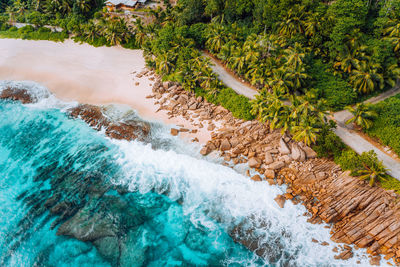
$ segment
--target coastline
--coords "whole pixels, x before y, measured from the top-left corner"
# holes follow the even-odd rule
[[[275,183],[291,185],[286,194],[276,200],[283,207],[285,200],[303,201],[312,216],[311,221],[315,223],[326,221],[338,225],[334,237],[335,241],[344,242],[345,238],[349,239],[347,234],[360,227],[364,239],[365,247],[373,247],[370,251],[374,256],[373,260],[377,261],[379,252],[396,257],[398,245],[393,244],[393,250],[379,251],[385,244],[374,238],[381,234],[382,240],[391,241],[389,234],[382,229],[378,232],[379,225],[361,225],[356,221],[352,221],[359,214],[367,216],[363,211],[379,206],[384,215],[386,227],[396,227],[392,232],[396,234],[400,226],[392,220],[399,217],[398,212],[390,212],[391,206],[397,198],[382,190],[370,191],[365,183],[342,172],[329,160],[324,162],[309,155],[299,155],[299,160],[293,160],[293,152],[298,149],[293,142],[276,132],[271,132],[259,122],[246,122],[233,118],[230,113],[208,103],[202,104],[202,111],[208,108],[210,114],[195,114],[187,119],[181,118],[181,114],[185,113],[185,103],[179,100],[182,95],[186,95],[190,99],[205,103],[185,91],[179,90],[179,85],[157,82],[149,72],[140,78],[136,76],[144,69],[144,60],[139,50],[126,50],[133,55],[123,57],[123,62],[115,62],[117,50],[124,54],[125,48],[94,48],[87,45],[80,45],[68,40],[65,44],[51,43],[58,47],[66,46],[64,52],[72,52],[73,58],[64,55],[49,61],[52,54],[61,50],[55,49],[46,49],[46,56],[40,55],[28,56],[32,51],[17,55],[8,55],[4,60],[0,60],[0,79],[18,79],[38,81],[50,89],[59,99],[98,105],[117,103],[126,104],[137,110],[142,117],[153,120],[160,120],[167,124],[180,125],[184,128],[198,130],[196,134],[183,131],[179,134],[185,138],[197,137],[201,143],[206,145],[202,152],[203,156],[213,151],[219,151],[227,163],[246,163],[257,170],[261,175],[255,175],[251,178],[256,181],[266,180],[271,184]],[[342,202],[334,197],[335,189],[346,187],[345,195],[351,196],[349,189],[354,188],[356,192],[364,189],[363,197],[354,201]],[[320,192],[330,186],[334,187],[326,197],[326,203],[310,203],[318,195],[314,192]],[[217,131],[210,130],[207,120],[213,122],[216,116],[220,116],[222,128]],[[343,248],[339,258],[345,259],[352,255],[351,249]],[[21,67],[17,64],[22,58],[31,64]],[[201,117],[205,118],[200,121],[206,125],[194,129],[192,124],[198,124]],[[289,153],[283,152],[281,139],[286,143]],[[294,174],[290,171],[296,168],[305,172],[301,174]],[[273,156],[272,162],[266,164],[267,153]],[[79,62],[79,57],[87,54],[87,61]],[[0,52],[5,49],[4,42],[0,39]],[[166,102],[162,99],[173,99],[176,103]],[[36,52],[39,46],[28,46]],[[350,222],[354,224],[353,228],[346,229]],[[236,240],[241,243],[246,246],[246,240]],[[239,149],[238,145],[246,142],[245,146]],[[270,166],[278,162],[276,170]],[[42,41],[26,41],[16,40],[22,42],[44,42]],[[330,165],[322,170],[323,163]],[[354,239],[347,243],[358,243]],[[165,88],[162,94],[158,88]],[[14,45],[14,50],[22,47]],[[118,81],[111,77],[119,77]],[[135,82],[139,82],[139,86],[135,86]],[[377,233],[371,237],[371,232]],[[336,217],[331,213],[338,213]],[[341,182],[342,177],[346,182]],[[341,204],[340,208],[334,207]],[[384,201],[390,201],[389,205]],[[35,71],[29,70],[34,67]],[[250,148],[253,144],[255,149]]]
[[[75,101],[82,103],[97,105],[105,105],[110,104],[127,105],[134,109],[145,119],[162,122],[172,127],[178,125],[191,130],[195,128],[186,120],[169,116],[167,112],[161,111],[153,103],[157,100],[145,98],[152,93],[153,75],[137,75],[146,70],[142,50],[130,50],[119,47],[93,47],[87,44],[78,44],[71,40],[60,43],[48,41],[39,41],[12,39],[0,39],[0,53],[5,56],[0,59],[0,80],[28,80],[36,82],[48,88],[58,98],[64,101]],[[206,129],[199,128],[197,133],[182,133],[180,137],[189,140],[196,138],[204,144],[211,137]]]

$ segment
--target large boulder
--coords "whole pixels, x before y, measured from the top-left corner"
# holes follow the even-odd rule
[[[266,169],[264,173],[264,176],[268,179],[274,179],[275,177],[275,171],[271,169]]]
[[[285,166],[285,163],[281,161],[277,161],[269,165],[269,169],[273,170],[277,170]]]
[[[208,155],[211,151],[211,150],[208,146],[204,146],[200,151],[200,154],[204,156]]]
[[[221,152],[222,151],[226,151],[231,149],[231,145],[229,141],[227,139],[223,139],[225,140],[222,140],[220,147]]]
[[[266,151],[268,152],[265,152],[265,154],[264,163],[268,165],[272,163],[274,162],[272,161],[274,161],[272,156],[270,152]]]
[[[285,141],[281,138],[280,141],[279,146],[280,144],[279,148],[279,152],[283,155],[287,155],[291,153],[291,152],[288,146]]]
[[[284,208],[285,202],[286,200],[284,196],[283,195],[279,195],[273,200],[275,200],[280,208]]]
[[[291,149],[292,154],[291,155],[293,160],[302,162],[305,161],[306,157],[306,155],[305,153],[297,144],[293,143]]]
[[[317,153],[314,150],[307,146],[306,146],[304,147],[303,148],[304,153],[305,151],[306,156],[308,159],[312,159],[317,157]]]
[[[261,160],[260,160],[257,158],[253,157],[248,160],[248,164],[250,168],[259,168],[261,165]]]

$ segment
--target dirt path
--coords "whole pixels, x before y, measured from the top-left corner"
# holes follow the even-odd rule
[[[392,157],[367,140],[351,129],[351,126],[345,124],[345,121],[352,117],[352,114],[346,110],[345,110],[334,113],[334,118],[337,122],[337,127],[334,132],[341,138],[344,143],[360,154],[367,151],[374,150],[379,158],[389,170],[389,174],[400,180],[400,161]],[[254,100],[257,91],[239,80],[236,76],[225,69],[223,65],[213,58],[205,53],[204,56],[208,57],[213,64],[212,68],[219,77],[222,82],[227,86],[231,88],[236,92],[249,98]],[[400,87],[396,87],[392,89],[365,101],[365,103],[377,103],[397,94],[400,93]]]
[[[221,64],[221,63],[205,53],[203,53],[204,56],[210,59],[211,63],[213,63],[212,68],[214,72],[218,75],[220,80],[228,87],[232,88],[235,92],[241,95],[245,96],[250,99],[255,99],[255,95],[257,94],[257,90],[254,89],[242,82],[238,79],[232,74],[227,71]]]

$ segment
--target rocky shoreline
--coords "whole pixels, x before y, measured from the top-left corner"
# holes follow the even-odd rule
[[[246,164],[258,174],[246,173],[254,181],[264,181],[270,184],[288,184],[287,192],[274,199],[282,209],[288,199],[297,204],[302,202],[307,209],[310,223],[320,223],[324,222],[332,224],[332,240],[342,244],[334,249],[337,259],[347,259],[353,256],[352,248],[348,245],[353,243],[356,247],[365,248],[371,255],[370,264],[379,265],[383,253],[386,261],[393,257],[395,263],[400,264],[400,213],[398,206],[399,196],[393,192],[387,191],[377,187],[372,187],[343,171],[332,160],[316,158],[316,154],[311,148],[295,142],[287,136],[283,136],[277,131],[270,131],[268,126],[257,121],[245,121],[234,118],[230,112],[220,106],[216,106],[193,94],[183,90],[177,83],[161,82],[158,78],[153,85],[153,94],[147,97],[154,98],[160,110],[167,111],[170,117],[181,116],[192,123],[194,129],[180,128],[171,130],[171,134],[177,135],[181,132],[196,133],[198,129],[205,127],[211,132],[211,138],[199,152],[204,156],[216,151],[225,160],[224,165]],[[146,138],[150,131],[150,126],[143,122],[135,121],[113,122],[104,116],[100,107],[82,104],[68,111],[71,117],[80,118],[96,130],[105,129],[106,135],[112,138],[130,140]],[[239,226],[230,234],[234,239],[262,256],[264,249],[251,239],[247,233],[242,233]],[[8,88],[1,92],[0,99],[20,100],[24,104],[34,101],[26,90]],[[57,201],[48,207],[53,213],[63,215],[56,221],[59,223],[78,214],[79,209],[64,207],[61,213],[54,207],[61,207]],[[78,239],[80,235],[70,234],[61,224],[59,234],[71,235]],[[328,245],[322,241],[321,246]],[[192,141],[197,141],[195,137]]]
[[[253,181],[265,181],[271,184],[288,185],[287,192],[275,199],[279,206],[283,208],[286,200],[292,200],[295,204],[302,203],[308,209],[309,223],[320,223],[324,222],[332,224],[331,238],[334,242],[341,243],[333,251],[338,253],[334,258],[345,260],[351,258],[353,254],[350,244],[354,244],[356,248],[367,248],[370,258],[370,265],[379,265],[383,254],[385,260],[393,259],[396,264],[400,265],[400,211],[398,203],[400,196],[392,191],[387,191],[378,187],[370,187],[366,182],[353,177],[347,172],[343,172],[340,167],[331,160],[317,158],[317,154],[310,148],[301,143],[294,142],[290,137],[281,135],[279,131],[270,131],[268,126],[257,121],[244,121],[233,117],[231,113],[219,106],[215,106],[190,92],[184,91],[178,84],[157,80],[153,87],[153,94],[148,97],[157,99],[156,104],[160,106],[159,110],[166,110],[170,116],[181,116],[187,120],[200,119],[193,127],[207,124],[212,137],[204,146],[200,152],[204,156],[214,151],[218,151],[219,155],[225,159],[224,165],[240,164],[247,163],[249,168],[253,169],[258,173],[250,177]],[[253,240],[237,239],[242,244],[255,251],[262,251]],[[175,135],[180,131],[174,129],[170,132]],[[325,241],[320,245],[328,245]],[[313,239],[314,243],[320,241]],[[249,177],[251,172],[246,172]]]

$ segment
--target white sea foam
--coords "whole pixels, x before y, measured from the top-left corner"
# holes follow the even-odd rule
[[[145,193],[154,190],[159,193],[167,194],[171,199],[181,200],[185,212],[190,215],[193,223],[212,228],[214,227],[211,221],[203,215],[206,213],[219,221],[228,228],[238,224],[243,220],[251,221],[262,243],[267,244],[273,243],[279,239],[278,244],[283,245],[283,250],[293,256],[297,265],[302,266],[361,266],[356,263],[360,259],[362,266],[370,265],[364,249],[354,250],[355,256],[347,261],[335,260],[332,250],[337,244],[330,240],[330,230],[321,225],[314,225],[307,222],[307,217],[303,216],[306,209],[301,205],[293,205],[289,200],[281,210],[274,200],[277,194],[285,193],[285,186],[271,186],[265,182],[255,182],[231,169],[187,154],[178,153],[173,150],[153,150],[150,145],[145,145],[138,142],[114,141],[121,149],[122,153],[118,156],[118,160],[125,171],[125,179],[115,181],[115,183],[128,185],[131,190]],[[330,246],[322,246],[313,242],[311,238],[329,242]],[[278,265],[284,263],[279,261]]]
[[[347,261],[335,260],[332,248],[338,245],[330,240],[330,229],[324,228],[325,225],[314,225],[307,222],[307,217],[303,216],[306,209],[301,205],[293,205],[289,200],[281,210],[274,200],[277,194],[285,193],[286,186],[271,186],[264,182],[254,182],[230,168],[214,163],[221,160],[217,158],[204,158],[199,155],[200,145],[187,144],[175,137],[169,135],[166,127],[159,125],[153,129],[153,141],[159,139],[164,141],[169,145],[157,150],[153,149],[151,144],[147,144],[117,140],[110,140],[120,148],[121,153],[115,156],[124,171],[124,178],[113,181],[118,184],[128,185],[130,190],[145,193],[153,190],[161,194],[167,194],[171,199],[181,201],[185,214],[190,216],[192,223],[203,228],[214,229],[217,221],[223,224],[228,230],[244,221],[250,222],[255,229],[261,244],[272,244],[277,243],[276,250],[283,250],[295,258],[294,264],[300,266],[368,266],[369,262],[364,249],[354,250],[355,256]],[[64,102],[56,98],[45,87],[33,82],[0,81],[0,92],[9,86],[22,89],[27,89],[35,98],[37,102],[29,105],[36,108],[56,108],[64,110],[77,104],[76,102]],[[132,118],[136,113],[125,108],[115,106],[106,108],[105,114],[112,119]],[[330,246],[325,246],[312,242],[312,238],[329,242]],[[243,265],[251,265],[254,259],[241,262]],[[362,264],[356,264],[359,259]],[[283,265],[283,261],[276,264]]]

